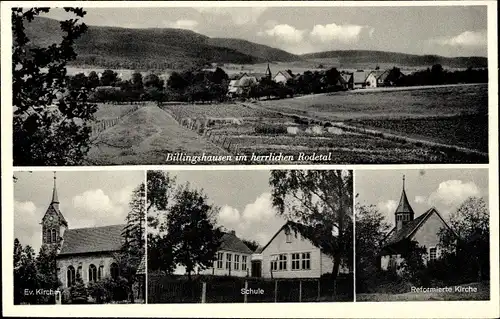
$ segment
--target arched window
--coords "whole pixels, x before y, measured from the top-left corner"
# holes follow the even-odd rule
[[[49,228],[46,232],[46,241],[47,243],[51,243],[51,231]]]
[[[100,265],[98,269],[98,280],[101,280],[104,276],[104,266],[102,265]]]
[[[97,281],[97,269],[95,265],[93,264],[92,263],[89,267],[89,282],[93,282]]]
[[[75,284],[76,280],[75,272],[75,268],[72,266],[68,266],[67,271],[67,286],[70,287]]]
[[[56,243],[57,242],[56,237],[56,230],[54,229],[52,229],[52,243]]]
[[[112,278],[115,279],[119,276],[119,269],[117,264],[116,263],[112,263],[110,267],[110,273]]]
[[[80,277],[83,281],[82,270],[82,265],[79,265],[77,271],[77,275],[80,276]]]

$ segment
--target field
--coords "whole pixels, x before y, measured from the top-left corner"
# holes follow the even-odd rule
[[[98,110],[94,114],[96,120],[99,121],[117,118],[122,116],[137,108],[137,105],[117,105],[98,103],[97,106],[98,106]]]
[[[419,292],[410,292],[398,294],[371,293],[363,294],[356,294],[356,301],[374,301],[378,302],[383,301],[438,301],[469,300],[490,300],[490,289],[489,282],[482,282],[480,283],[475,283],[460,285],[456,287],[469,287],[476,288],[478,292],[461,292],[455,291],[455,286],[450,286],[453,290],[453,292],[431,292],[427,293]]]
[[[167,153],[183,153],[191,155],[247,155],[222,164],[333,163],[337,164],[418,163],[487,163],[487,86],[468,85],[378,92],[372,91],[343,92],[339,94],[302,96],[293,99],[212,104],[198,104],[166,103],[160,108],[152,104],[144,106],[130,105],[101,105],[96,117],[101,120],[118,117],[96,137],[88,157],[88,162],[100,165],[113,164],[165,164]],[[318,155],[308,158],[299,155]]]
[[[97,165],[155,164],[164,164],[168,153],[180,152],[191,153],[226,154],[226,151],[207,141],[192,131],[182,127],[170,116],[155,105],[146,105],[120,119],[118,123],[99,134],[94,141],[87,158],[88,164]],[[113,107],[122,108],[121,104]]]
[[[372,119],[376,118],[385,119],[420,118],[424,117],[447,116],[459,115],[463,113],[470,114],[487,114],[488,104],[488,98],[487,85],[463,85],[459,86],[433,87],[425,89],[414,90],[410,89],[406,90],[389,91],[365,90],[341,92],[329,94],[308,95],[292,99],[261,101],[261,105],[267,108],[285,112],[293,112],[325,120],[338,121],[353,119]]]

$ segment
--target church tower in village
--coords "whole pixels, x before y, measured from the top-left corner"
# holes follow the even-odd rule
[[[265,77],[268,79],[272,79],[272,75],[269,64],[268,62],[267,67],[265,74]]]
[[[64,217],[60,211],[59,207],[59,203],[56,185],[56,174],[54,171],[54,182],[52,196],[50,204],[45,213],[41,223],[42,227],[42,244],[55,248],[59,246],[60,242],[63,237],[64,233],[68,228],[68,224]]]
[[[413,220],[414,218],[414,212],[408,201],[407,196],[405,190],[405,177],[403,174],[403,185],[401,197],[398,205],[395,212],[395,219],[396,231],[400,230],[406,223]]]

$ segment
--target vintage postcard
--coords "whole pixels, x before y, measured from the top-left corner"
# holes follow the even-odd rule
[[[499,290],[498,65],[497,2],[491,1],[143,1],[27,2],[1,2],[2,198],[2,311],[5,316],[163,317],[274,318],[492,318],[500,316]]]

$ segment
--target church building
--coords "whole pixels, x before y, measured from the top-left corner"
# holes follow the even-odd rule
[[[439,233],[442,228],[449,227],[436,208],[432,207],[417,217],[415,219],[415,213],[408,200],[405,189],[405,178],[403,175],[403,187],[399,203],[394,213],[395,225],[385,238],[381,252],[380,265],[382,270],[397,269],[403,260],[402,255],[410,242],[415,241],[421,246],[425,247],[427,254],[424,262],[432,261],[440,258],[442,250],[439,244],[440,242]]]
[[[42,244],[47,245],[57,251],[56,263],[57,267],[57,275],[64,289],[76,284],[76,274],[79,273],[84,283],[86,284],[97,281],[108,276],[116,278],[119,274],[119,268],[113,256],[120,251],[123,241],[122,233],[125,225],[116,225],[96,227],[71,229],[68,223],[59,208],[59,203],[56,185],[56,177],[54,174],[54,183],[51,202],[42,219]]]

